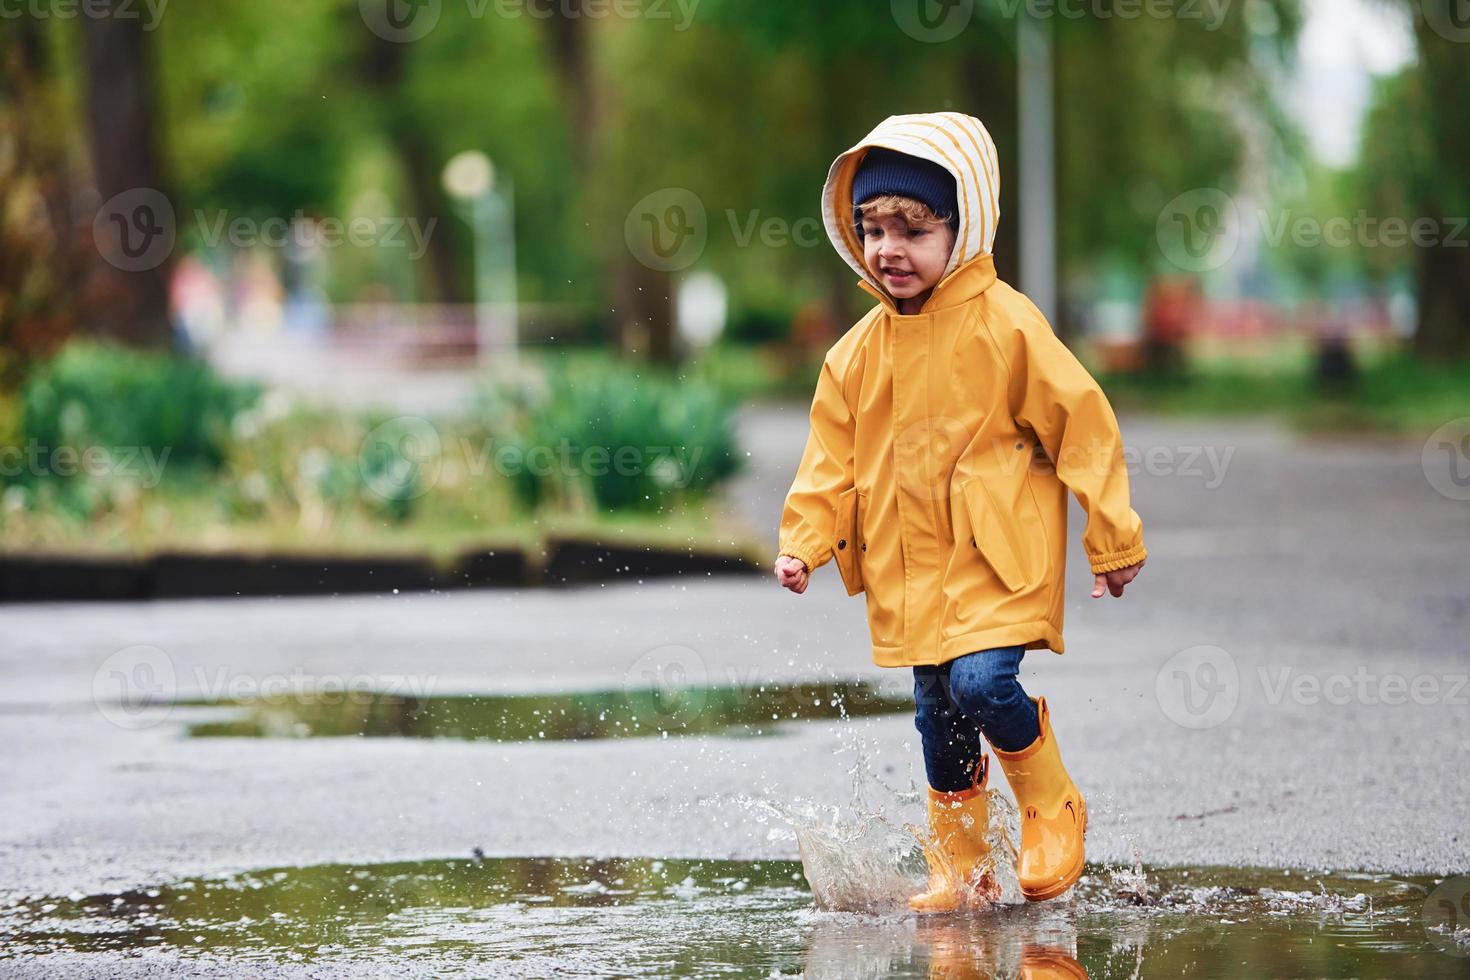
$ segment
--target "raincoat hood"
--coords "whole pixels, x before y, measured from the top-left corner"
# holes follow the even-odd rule
[[[854,227],[852,189],[856,173],[869,149],[880,146],[939,164],[956,178],[959,226],[955,246],[944,274],[945,278],[977,258],[991,254],[999,222],[999,170],[995,144],[983,124],[976,118],[956,112],[893,115],[882,122],[852,148],[839,155],[830,168],[823,192],[823,218],[828,235],[840,256],[879,294],[888,295],[863,262],[863,245]]]

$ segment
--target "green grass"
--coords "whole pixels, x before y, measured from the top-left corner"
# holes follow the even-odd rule
[[[1325,390],[1315,382],[1313,361],[1306,355],[1279,356],[1262,361],[1215,359],[1194,363],[1187,379],[1171,380],[1124,374],[1098,375],[1101,382],[1118,411],[1194,416],[1274,415],[1298,429],[1314,432],[1418,433],[1455,418],[1470,416],[1470,362],[1439,365],[1425,364],[1401,352],[1357,355],[1357,381],[1340,391]]]
[[[463,552],[517,547],[526,550],[534,563],[539,562],[549,537],[571,537],[618,544],[736,554],[762,560],[767,550],[736,517],[714,501],[698,501],[656,514],[602,513],[570,514],[551,512],[535,515],[497,513],[493,504],[480,513],[452,495],[427,494],[413,519],[398,522],[353,509],[304,520],[299,512],[279,516],[267,510],[254,515],[226,514],[210,487],[168,484],[140,492],[138,496],[82,521],[50,508],[8,510],[0,519],[4,543],[0,553],[147,556],[167,552],[426,557],[445,566]]]

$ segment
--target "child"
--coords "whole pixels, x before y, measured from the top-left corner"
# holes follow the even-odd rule
[[[817,382],[805,451],[784,506],[775,572],[781,585],[800,595],[811,572],[833,558],[849,596],[865,592],[874,659],[879,666],[913,668],[916,712],[928,782],[929,883],[909,904],[918,911],[953,911],[970,890],[996,896],[988,870],[985,737],[1015,793],[1022,818],[1018,881],[1029,901],[1058,897],[1081,877],[1087,814],[1084,799],[1062,765],[1044,698],[1029,698],[1016,680],[1026,650],[1062,652],[1067,488],[1088,513],[1083,543],[1096,579],[1092,597],[1120,596],[1145,562],[1141,520],[1132,509],[1119,429],[1106,397],[1028,299],[996,277],[991,251],[999,217],[996,148],[979,119],[950,112],[890,117],[832,165],[823,194],[824,221],[833,244],[879,303],[828,350]]]

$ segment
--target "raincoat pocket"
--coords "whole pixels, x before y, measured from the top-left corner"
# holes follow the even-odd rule
[[[834,533],[834,554],[836,563],[848,595],[852,596],[862,593],[864,589],[859,551],[862,547],[861,538],[861,495],[856,488],[850,488],[839,496],[836,512],[836,523]]]
[[[972,547],[978,549],[1004,585],[1013,593],[1028,585],[1028,577],[1019,557],[1013,538],[1013,521],[999,510],[982,478],[968,480],[962,487],[966,514],[970,522]]]

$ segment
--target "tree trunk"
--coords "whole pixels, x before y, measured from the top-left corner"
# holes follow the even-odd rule
[[[638,261],[623,248],[620,259],[613,265],[617,303],[617,321],[622,352],[638,355],[642,359],[657,364],[671,364],[676,361],[678,353],[674,346],[673,306],[671,292],[671,278],[667,273],[652,269]]]
[[[1417,276],[1419,309],[1417,329],[1413,339],[1413,353],[1423,361],[1440,361],[1470,358],[1470,248],[1463,247],[1453,248],[1441,244],[1419,250]]]
[[[993,250],[998,278],[1012,284],[1020,283],[1019,147],[1018,84],[1014,37],[1002,37],[980,25],[971,25],[977,36],[968,46],[960,67],[968,102],[961,110],[982,120],[996,145],[1000,172],[1000,221]]]
[[[426,228],[432,220],[433,233],[427,238],[428,275],[419,279],[430,302],[451,303],[470,302],[474,297],[456,244],[465,241],[458,219],[454,217],[440,178],[444,160],[439,159],[430,140],[411,110],[403,106],[399,90],[402,85],[407,53],[414,46],[373,36],[357,70],[365,84],[380,92],[386,106],[384,133],[395,150],[404,175],[408,206]],[[351,16],[358,16],[355,5]]]
[[[56,87],[55,72],[37,19],[24,17],[14,25],[11,43],[0,49],[0,82],[7,96],[0,104],[0,146],[8,142],[10,153],[0,153],[0,344],[11,356],[0,359],[0,391],[11,386],[21,378],[30,360],[51,355],[76,328],[76,284],[83,276],[81,257],[98,258],[89,243],[77,242],[73,226],[73,188],[64,133],[45,124]]]
[[[1427,129],[1430,159],[1424,164],[1437,179],[1420,181],[1425,192],[1416,203],[1418,215],[1439,220],[1444,233],[1434,245],[1418,250],[1418,284],[1419,320],[1412,347],[1417,358],[1433,361],[1470,357],[1470,251],[1462,235],[1452,239],[1456,217],[1470,214],[1470,178],[1465,169],[1465,161],[1470,159],[1470,113],[1461,101],[1451,97],[1434,112],[1426,114],[1419,124]],[[1436,93],[1464,92],[1470,83],[1470,60],[1465,57],[1466,46],[1436,31],[1426,17],[1416,17],[1416,33],[1426,92]]]
[[[571,128],[570,139],[579,186],[590,187],[590,176],[599,161],[601,127],[611,110],[597,103],[594,68],[590,54],[589,19],[583,8],[583,0],[535,0],[541,16],[545,18],[550,59]],[[613,338],[619,350],[658,364],[672,364],[677,358],[672,300],[673,282],[669,273],[645,266],[627,251],[620,220],[614,222],[616,234],[610,233],[607,247],[612,258],[606,265],[604,291],[614,309]]]
[[[150,193],[170,199],[155,140],[156,107],[146,34],[141,17],[126,15],[127,0],[100,0],[107,9],[80,18],[83,30],[88,131],[94,183],[103,207],[102,221],[113,199],[126,192]],[[99,258],[89,296],[85,327],[94,332],[134,346],[170,347],[173,339],[169,315],[168,276],[172,263],[171,248],[155,263],[150,255],[141,268],[121,268]],[[160,233],[175,235],[175,229],[154,212],[139,216],[149,221],[149,239]],[[119,199],[116,218],[126,221],[133,206],[130,199]]]

